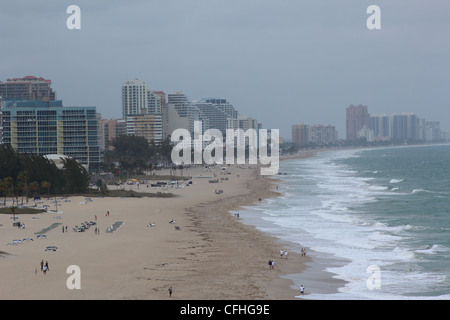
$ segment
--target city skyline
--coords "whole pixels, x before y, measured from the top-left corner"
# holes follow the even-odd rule
[[[279,128],[281,137],[290,137],[291,125],[299,122],[335,125],[341,137],[345,137],[345,115],[341,111],[350,105],[367,105],[374,114],[401,112],[413,112],[430,120],[440,120],[442,129],[450,130],[450,114],[448,88],[450,84],[449,44],[445,41],[450,27],[450,4],[437,1],[413,1],[403,2],[375,1],[381,8],[381,30],[369,30],[366,26],[368,2],[341,1],[337,3],[296,1],[286,1],[281,4],[271,1],[170,1],[166,3],[135,1],[131,4],[121,1],[77,1],[81,11],[81,30],[69,30],[66,26],[68,1],[17,2],[5,0],[0,11],[0,34],[3,43],[0,59],[0,78],[34,75],[52,79],[55,91],[69,105],[94,105],[105,118],[121,118],[120,87],[124,79],[144,79],[151,88],[169,93],[180,90],[193,100],[208,97],[225,97],[243,114],[253,115],[267,128]]]

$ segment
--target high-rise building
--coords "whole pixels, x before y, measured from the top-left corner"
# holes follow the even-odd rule
[[[214,98],[209,98],[204,100],[206,103],[210,103],[216,107],[218,109],[226,113],[228,118],[237,118],[238,116],[238,112],[231,103],[229,103],[226,99]]]
[[[102,119],[102,123],[104,135],[104,142],[105,150],[113,150],[114,148],[111,143],[112,143],[113,139],[122,135],[126,135],[127,132],[126,127],[126,120],[122,119],[113,119],[109,120],[105,119]]]
[[[335,126],[329,125],[326,126],[322,125],[312,125],[314,126],[310,126],[310,128],[309,141],[317,145],[328,145],[336,143],[338,139],[338,134],[336,129]]]
[[[38,78],[34,76],[27,76],[23,78],[17,78],[7,79],[5,83],[0,81],[0,97],[4,99],[13,98],[21,98],[27,100],[56,100],[56,92],[53,91],[51,87],[52,81],[42,78],[43,77]]]
[[[191,133],[191,137],[195,139],[194,135],[195,129],[195,122],[201,121],[202,125],[199,133],[202,134],[208,129],[210,128],[209,119],[203,114],[199,108],[189,101],[187,97],[180,91],[177,91],[171,94],[168,94],[168,134],[171,135],[174,130],[179,129],[186,129]]]
[[[390,132],[390,123],[389,116],[384,114],[380,114],[376,115],[371,115],[370,118],[370,127],[373,131],[374,139],[384,141],[389,140]]]
[[[238,133],[240,128],[245,132],[249,132],[248,129],[253,129],[255,133],[255,136],[249,135],[248,137],[248,141],[244,142],[249,144],[253,146],[258,146],[259,136],[259,131],[262,127],[262,124],[255,119],[249,116],[243,115],[238,115],[237,118],[227,118],[227,129],[233,130]],[[240,141],[241,137],[238,135],[236,138]]]
[[[431,142],[433,142],[441,140],[440,122],[436,121],[426,121],[425,124],[425,135],[424,140]]]
[[[391,140],[397,141],[408,140],[418,140],[419,136],[419,120],[415,114],[411,113],[404,113],[402,114],[393,114],[391,117]]]
[[[122,115],[126,122],[126,131],[128,135],[132,134],[145,137],[148,141],[152,140],[159,144],[167,135],[166,102],[165,93],[161,91],[151,91],[147,84],[143,80],[136,79],[123,81],[122,88]]]
[[[293,125],[292,128],[292,140],[297,146],[301,147],[305,146],[309,143],[310,139],[310,137],[309,139],[311,129],[310,126],[302,123],[298,123],[300,124]]]
[[[162,91],[152,91],[152,93],[158,97],[159,97],[159,101],[160,107],[159,105],[160,112],[162,119],[162,138],[165,139],[168,135],[167,125],[168,125],[167,113],[167,109],[166,94]]]
[[[148,96],[149,88],[146,83],[138,79],[133,80],[129,80],[123,81],[122,86],[122,115],[124,120],[128,115],[141,113],[143,109],[148,109],[149,105]]]
[[[126,123],[127,135],[134,135],[143,137],[149,142],[153,141],[154,143],[159,144],[161,143],[163,138],[162,129],[162,116],[155,114],[139,114],[135,115],[128,115],[126,119]]]
[[[357,140],[359,131],[364,128],[370,129],[370,116],[368,112],[368,107],[361,104],[357,106],[351,105],[346,109],[346,139],[349,141],[353,141]]]
[[[51,100],[47,101],[37,100],[9,99],[3,99],[2,108],[3,143],[9,144],[20,153],[30,153],[43,155],[54,154],[64,155],[78,160],[81,164],[90,166],[101,162],[101,154],[99,144],[98,119],[95,107],[63,107],[61,100]]]
[[[193,103],[202,113],[209,121],[209,128],[217,129],[221,131],[223,136],[226,136],[227,123],[227,119],[237,119],[238,113],[232,105],[225,99],[204,99],[206,100],[197,101]]]

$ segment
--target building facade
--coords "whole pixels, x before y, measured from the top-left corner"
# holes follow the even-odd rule
[[[63,107],[61,99],[48,101],[37,100],[3,99],[2,108],[3,143],[9,144],[20,153],[30,153],[43,155],[54,154],[64,155],[78,160],[81,164],[89,166],[102,162],[99,142],[98,119],[95,107]]]
[[[309,143],[310,139],[309,137],[310,133],[310,126],[302,123],[298,123],[300,124],[293,125],[292,128],[292,140],[297,146],[301,147],[305,146]]]
[[[134,135],[144,137],[148,142],[152,142],[152,140],[155,144],[159,144],[163,141],[162,117],[161,115],[151,114],[140,114],[136,115],[128,115],[126,119],[126,129],[127,135]]]
[[[19,98],[27,100],[56,100],[56,92],[53,91],[51,87],[52,81],[48,80],[41,77],[38,78],[34,76],[27,76],[23,78],[8,78],[5,83],[0,81],[0,96],[4,99]]]
[[[194,102],[194,105],[201,111],[202,115],[208,119],[210,129],[216,129],[220,130],[223,136],[226,136],[227,123],[227,119],[237,119],[238,113],[234,107],[225,99],[205,99],[198,101]]]
[[[370,116],[370,127],[373,131],[374,140],[381,141],[385,141],[389,140],[390,136],[390,120],[388,115],[382,114],[377,114],[379,115],[374,115]]]
[[[180,91],[177,91],[171,94],[168,94],[168,135],[171,135],[174,130],[179,129],[187,129],[191,134],[191,136],[194,140],[194,133],[198,131],[201,135],[208,129],[210,128],[209,118],[203,114],[200,109],[196,106]],[[195,128],[195,122],[199,122],[203,123],[201,128]]]
[[[413,113],[404,113],[400,114],[393,114],[391,117],[391,140],[398,141],[415,140],[419,140],[419,120],[417,116]]]
[[[351,105],[346,109],[346,139],[349,141],[353,141],[357,140],[359,131],[363,129],[363,128],[370,129],[370,116],[368,112],[368,107],[361,104],[357,106]]]

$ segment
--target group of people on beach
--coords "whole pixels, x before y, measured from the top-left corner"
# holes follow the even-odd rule
[[[48,261],[45,262],[45,265],[43,260],[41,260],[40,265],[41,273],[42,271],[45,276],[46,274],[46,272],[49,271]],[[35,269],[35,274],[37,274],[37,269]]]

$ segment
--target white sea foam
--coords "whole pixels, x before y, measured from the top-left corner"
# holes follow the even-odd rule
[[[423,249],[419,249],[415,251],[416,253],[423,254],[436,254],[442,252],[448,252],[450,249],[447,247],[440,245],[435,244],[431,246],[431,247]]]
[[[425,227],[411,224],[390,225],[376,220],[376,215],[366,213],[364,209],[368,203],[378,201],[378,197],[396,197],[403,196],[397,187],[390,189],[377,183],[373,177],[359,177],[357,172],[334,160],[361,156],[352,151],[319,154],[316,159],[305,159],[298,162],[290,162],[283,172],[295,169],[295,174],[278,177],[288,192],[281,198],[257,204],[257,209],[250,207],[248,212],[241,215],[245,218],[253,212],[252,221],[259,229],[272,234],[292,244],[297,248],[308,247],[314,253],[322,253],[350,261],[344,265],[326,269],[340,279],[348,281],[347,285],[339,290],[337,295],[318,295],[313,293],[303,298],[325,299],[428,299],[428,296],[408,296],[414,292],[427,292],[428,288],[443,281],[442,275],[415,271],[416,264],[428,256],[435,256],[450,250],[444,246],[434,244],[428,247],[415,248],[410,245],[411,232],[423,231]],[[382,279],[382,289],[372,291],[367,288],[366,281],[369,276],[366,271],[369,265],[380,266]],[[389,184],[398,184],[406,181],[406,179],[391,179]],[[416,188],[410,193],[428,192],[424,189]],[[439,299],[449,295],[441,295]],[[380,172],[375,169],[374,174]],[[370,175],[370,171],[363,174]]]

